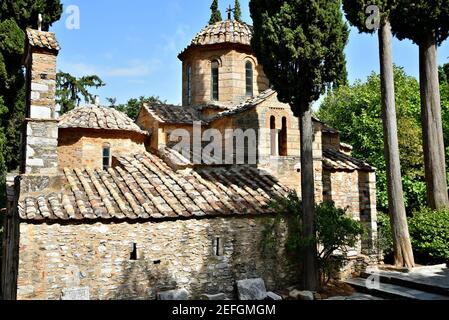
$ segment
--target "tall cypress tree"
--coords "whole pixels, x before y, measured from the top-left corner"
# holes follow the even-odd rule
[[[222,21],[222,18],[221,13],[218,6],[218,0],[213,0],[213,1],[210,8],[212,12],[211,11],[211,16],[209,22],[210,25]]]
[[[375,22],[379,24],[378,38],[379,40],[379,54],[381,71],[382,114],[384,134],[384,153],[386,165],[386,170],[389,208],[393,233],[395,261],[396,265],[403,267],[413,268],[415,264],[408,226],[404,201],[404,196],[402,184],[401,169],[399,147],[395,98],[394,76],[391,41],[392,40],[391,27],[389,20],[390,11],[394,10],[389,0],[380,0],[376,1],[379,16],[371,18],[364,14],[367,7],[374,2],[371,0],[343,0],[343,5],[348,21],[362,32],[374,33],[377,29],[369,27],[372,25],[366,23]]]
[[[393,32],[399,39],[410,39],[419,46],[420,81],[421,91],[421,118],[423,130],[423,141],[428,204],[432,209],[441,209],[449,206],[449,201],[446,175],[445,152],[441,111],[441,100],[438,74],[437,47],[449,37],[449,0],[396,0],[397,9],[391,13],[391,21]]]
[[[241,9],[240,2],[239,0],[235,0],[234,11],[234,20],[241,22],[241,16],[242,14]]]
[[[299,117],[299,121],[301,136],[300,146],[301,152],[301,177],[303,236],[308,244],[304,254],[303,266],[304,286],[307,290],[316,290],[318,286],[317,251],[315,220],[314,173],[312,145],[313,141],[313,130],[311,105],[325,92],[327,87],[332,86],[340,77],[345,65],[345,57],[344,50],[349,35],[349,31],[340,9],[341,1],[317,0],[250,0],[250,10],[254,25],[254,34],[252,40],[253,49],[278,95],[279,100],[290,105],[295,116]]]

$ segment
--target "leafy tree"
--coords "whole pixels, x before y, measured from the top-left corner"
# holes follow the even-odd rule
[[[242,15],[240,2],[239,0],[235,0],[234,9],[234,20],[241,22],[242,21],[241,18]]]
[[[399,151],[397,120],[395,97],[394,76],[391,40],[392,42],[391,26],[389,20],[390,11],[395,9],[391,6],[391,1],[388,0],[380,1],[375,2],[380,11],[379,32],[378,30],[381,85],[382,110],[382,114],[384,138],[384,151],[386,166],[386,172],[388,196],[389,212],[392,218],[392,226],[394,233],[395,264],[399,266],[404,266],[411,268],[415,266],[408,227],[405,208],[402,182],[401,175],[401,167]],[[367,29],[367,17],[363,15],[367,7],[373,4],[373,0],[343,0],[343,6],[347,17],[351,24],[358,28],[359,32],[365,32],[372,33],[375,29],[373,28]]]
[[[314,177],[312,148],[313,134],[311,104],[321,96],[329,86],[336,82],[344,69],[345,61],[344,49],[348,38],[349,32],[340,10],[341,1],[315,0],[250,0],[250,9],[254,24],[254,34],[252,40],[253,49],[278,95],[279,101],[290,104],[295,116],[300,117],[301,143],[301,163],[302,205],[304,224],[303,237],[314,239],[315,232]],[[316,262],[316,245],[312,241],[304,257],[304,268],[305,288],[309,290],[316,290],[318,285]]]
[[[89,92],[89,88],[97,88],[105,86],[105,84],[97,75],[84,76],[80,78],[77,78],[67,73],[62,72],[58,72],[56,79],[56,103],[60,104],[61,108],[61,115],[79,106],[82,99],[83,98],[86,103],[95,103],[95,96]]]
[[[221,13],[218,6],[218,0],[213,0],[213,1],[210,8],[212,12],[211,15],[209,22],[210,25],[214,24],[223,20],[222,19]]]
[[[133,98],[128,100],[126,104],[117,104],[115,98],[107,98],[108,102],[109,102],[111,107],[115,108],[115,109],[124,113],[129,117],[134,120],[136,120],[143,104],[155,105],[164,104],[166,103],[166,101],[162,101],[159,97],[155,96],[146,97],[142,96],[137,99]]]
[[[379,88],[381,81],[379,74],[374,73],[364,82],[358,81],[353,86],[342,87],[330,93],[323,101],[318,112],[318,117],[328,124],[339,128],[342,140],[354,146],[353,155],[368,162],[377,168],[377,198],[379,211],[388,212],[388,204],[385,160],[382,149],[384,143],[382,131],[381,106],[382,102]],[[422,135],[419,112],[420,106],[419,83],[415,78],[407,75],[402,68],[395,67],[394,72],[396,100],[398,115],[398,135],[400,155],[402,166],[402,180],[404,187],[404,200],[408,214],[425,205],[425,182],[423,166]],[[443,113],[444,117],[449,117],[449,108],[445,108]]]
[[[38,14],[41,13],[43,17],[43,30],[47,30],[51,24],[59,19],[62,13],[62,6],[59,0],[5,0],[0,2],[0,96],[3,100],[4,105],[8,109],[0,117],[0,123],[5,137],[4,141],[3,156],[7,170],[11,171],[16,169],[20,162],[20,144],[20,133],[24,117],[26,96],[24,74],[22,68],[22,58],[24,53],[25,37],[25,29],[28,27],[37,27]]]
[[[438,75],[437,54],[437,48],[449,35],[449,0],[397,0],[396,3],[399,10],[394,10],[391,14],[391,22],[394,34],[400,39],[410,39],[419,46],[421,98],[421,114],[423,133],[423,139],[428,205],[433,209],[442,209],[449,206],[449,201],[446,174],[445,153],[441,109],[441,100]]]

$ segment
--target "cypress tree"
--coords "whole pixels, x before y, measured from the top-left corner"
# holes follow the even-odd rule
[[[278,99],[282,102],[290,105],[295,116],[299,118],[299,122],[301,133],[301,180],[303,231],[303,237],[307,244],[304,254],[303,267],[304,285],[305,289],[313,291],[318,288],[317,252],[315,220],[314,173],[312,145],[313,139],[313,130],[311,105],[325,92],[327,87],[332,86],[340,77],[345,65],[345,57],[344,50],[349,35],[349,31],[340,9],[341,1],[317,0],[250,0],[250,10],[254,25],[252,44],[255,54],[263,66],[266,74],[278,94]]]
[[[392,38],[391,31],[391,26],[389,20],[389,14],[394,8],[390,6],[390,0],[382,0],[376,1],[379,17],[370,17],[365,14],[366,8],[374,2],[371,0],[343,0],[343,5],[348,21],[357,28],[361,32],[373,33],[377,30],[371,27],[373,22],[378,23],[379,27],[378,35],[379,41],[379,49],[381,84],[383,129],[384,133],[384,154],[385,158],[390,219],[392,225],[394,246],[395,264],[401,267],[413,268],[415,264],[408,226],[404,201],[404,196],[402,184],[399,144],[397,128],[397,120],[395,98],[394,75],[391,42]],[[370,22],[369,19],[375,19]]]
[[[241,18],[242,13],[241,10],[240,2],[239,0],[235,0],[234,11],[234,20],[241,22],[242,21]]]
[[[396,0],[397,9],[391,13],[391,23],[393,32],[400,40],[409,39],[419,46],[420,81],[421,91],[421,118],[423,130],[424,157],[428,204],[433,209],[441,209],[449,207],[449,201],[446,175],[445,152],[441,111],[441,103],[437,57],[437,47],[449,37],[449,0]]]
[[[211,16],[209,22],[210,25],[222,21],[222,18],[221,13],[218,6],[218,0],[213,0],[213,1],[210,8],[212,12],[211,11]]]

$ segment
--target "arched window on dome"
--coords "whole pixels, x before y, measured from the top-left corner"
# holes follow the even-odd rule
[[[190,65],[188,65],[187,70],[187,91],[188,105],[191,105],[192,103],[192,66]]]
[[[245,66],[246,72],[246,96],[248,97],[252,97],[253,95],[253,64],[249,61],[247,61]]]
[[[217,60],[213,60],[211,64],[211,99],[214,101],[219,101],[219,63]]]

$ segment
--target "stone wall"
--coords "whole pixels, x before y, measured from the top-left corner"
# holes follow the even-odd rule
[[[376,179],[375,172],[371,172],[355,171],[351,172],[347,171],[337,171],[323,170],[323,197],[325,201],[331,201],[335,202],[336,206],[342,208],[348,208],[348,212],[355,220],[360,221],[365,225],[369,234],[364,240],[362,244],[362,248],[365,253],[370,255],[375,253],[374,243],[377,236],[377,218],[376,195]]]
[[[57,150],[58,140],[58,128],[57,121],[53,120],[41,120],[29,119],[25,121],[25,161],[22,165],[22,172],[28,174],[57,174],[58,158]]]
[[[211,61],[216,60],[220,63],[219,72],[219,102],[224,103],[240,102],[246,96],[246,72],[245,65],[248,60],[253,63],[253,90],[255,97],[261,92],[269,88],[269,82],[264,73],[255,56],[248,51],[231,49],[223,45],[221,49],[199,48],[190,51],[189,55],[184,58],[183,65],[182,87],[183,95],[183,105],[188,105],[187,82],[188,66],[192,66],[192,105],[206,104],[211,102]]]
[[[140,153],[144,153],[146,150],[145,146],[146,136],[139,133],[102,130],[98,130],[78,129],[59,129],[58,153],[59,168],[82,168],[101,169],[103,164],[102,151],[103,147],[107,142],[111,147],[111,153],[113,156],[117,154],[123,154],[130,155]]]
[[[271,217],[230,217],[198,220],[185,220],[155,223],[149,222],[136,223],[86,224],[30,224],[22,223],[20,227],[20,259],[18,277],[18,299],[60,299],[63,289],[78,287],[89,287],[90,299],[154,299],[158,291],[180,288],[186,288],[190,293],[192,298],[198,298],[201,293],[213,294],[221,292],[226,293],[231,298],[235,297],[235,282],[240,279],[263,277],[269,290],[287,287],[297,282],[298,267],[286,259],[284,242],[285,232],[279,240],[277,252],[262,250],[263,237],[262,233]],[[137,260],[130,260],[135,243]],[[281,229],[285,231],[286,227],[282,225]],[[217,247],[220,256],[216,255]]]

